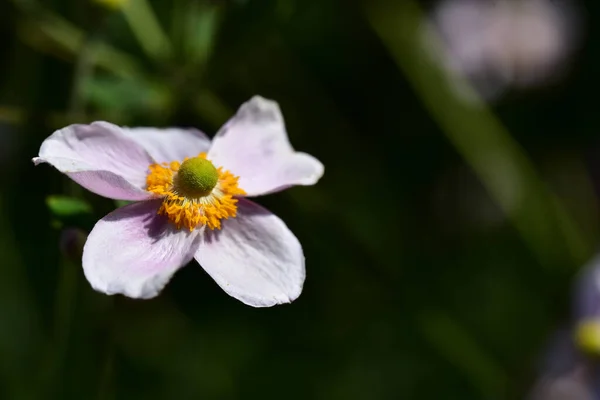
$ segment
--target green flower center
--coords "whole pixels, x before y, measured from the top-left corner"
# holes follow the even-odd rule
[[[210,161],[200,157],[196,157],[184,161],[181,165],[176,176],[175,175],[173,183],[176,192],[181,195],[190,198],[196,198],[206,196],[211,193],[212,189],[217,185],[219,175],[218,171]]]

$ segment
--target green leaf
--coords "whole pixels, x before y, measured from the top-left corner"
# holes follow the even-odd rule
[[[129,79],[122,79],[118,77],[104,76],[95,76],[90,79],[85,81],[83,88],[85,98],[92,105],[101,109],[103,113],[118,112],[129,114],[133,114],[141,112],[158,112],[168,110],[172,101],[171,95],[168,90],[164,85],[141,78]]]
[[[60,217],[67,217],[82,214],[87,214],[92,212],[92,207],[84,200],[72,197],[57,195],[47,196],[46,203],[53,215]]]

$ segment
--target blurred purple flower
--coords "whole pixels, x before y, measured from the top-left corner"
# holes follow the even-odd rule
[[[580,31],[580,20],[572,2],[545,0],[444,0],[438,6],[425,26],[423,38],[425,45],[445,68],[454,73],[458,73],[468,78],[482,96],[487,99],[495,99],[508,87],[520,88],[543,84],[560,76],[578,42]],[[432,34],[435,30],[441,37],[443,43],[437,43]]]
[[[571,319],[567,328],[556,333],[549,346],[541,366],[540,376],[529,398],[531,400],[565,400],[569,399],[586,400],[600,400],[600,371],[599,367],[600,345],[600,256],[598,256],[582,269],[575,283],[573,297],[573,305]]]
[[[301,245],[293,234],[278,217],[245,198],[280,191],[294,185],[311,185],[317,182],[324,172],[323,165],[312,156],[294,151],[289,142],[278,103],[256,96],[242,106],[233,118],[223,126],[212,141],[198,130],[139,128],[121,128],[103,121],[88,125],[72,125],[53,133],[42,145],[34,164],[49,163],[92,192],[112,199],[138,201],[114,211],[100,220],[90,233],[83,250],[83,267],[87,279],[96,290],[109,294],[122,294],[135,298],[150,298],[156,296],[179,268],[195,258],[212,278],[230,295],[251,306],[262,307],[293,301],[300,295],[305,277],[304,257]]]
[[[557,332],[551,341],[547,349],[546,354],[541,364],[541,372],[527,400],[598,400],[596,386],[597,388],[596,366],[577,347],[574,339],[572,330],[567,329]]]
[[[575,289],[573,312],[575,323],[581,323],[582,321],[595,320],[600,321],[600,255],[598,255],[586,266],[582,269],[577,279]]]

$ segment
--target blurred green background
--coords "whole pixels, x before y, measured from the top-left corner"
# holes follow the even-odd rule
[[[424,52],[419,34],[423,20],[437,2],[369,0],[141,0],[96,2],[81,0],[1,0],[0,9],[0,399],[516,399],[525,397],[539,372],[539,358],[549,337],[568,320],[573,278],[594,253],[599,238],[598,197],[600,141],[597,99],[600,41],[587,31],[570,57],[571,68],[559,81],[531,90],[508,90],[501,98],[485,103],[468,84],[469,102],[458,96],[451,86],[466,82],[457,76],[451,78]],[[318,158],[325,164],[325,176],[315,187],[297,187],[258,200],[286,222],[303,244],[308,267],[304,292],[294,304],[255,310],[227,296],[195,262],[180,270],[158,299],[138,301],[95,293],[84,278],[80,264],[81,245],[96,221],[118,205],[82,190],[49,166],[34,167],[31,162],[43,140],[55,130],[72,123],[102,120],[129,126],[194,126],[211,135],[254,93],[280,102],[293,146]],[[588,24],[598,12],[599,3],[590,1],[580,9]]]

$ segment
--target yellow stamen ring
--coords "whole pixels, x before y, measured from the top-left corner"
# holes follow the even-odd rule
[[[164,199],[158,213],[165,215],[175,224],[178,229],[185,227],[192,231],[196,228],[206,226],[211,229],[221,229],[221,220],[236,216],[237,208],[235,196],[247,194],[238,185],[239,177],[235,176],[228,171],[224,171],[221,167],[217,168],[206,158],[206,153],[202,153],[197,157],[186,159],[182,162],[174,161],[170,163],[154,164],[149,166],[149,173],[146,179],[147,190]]]

